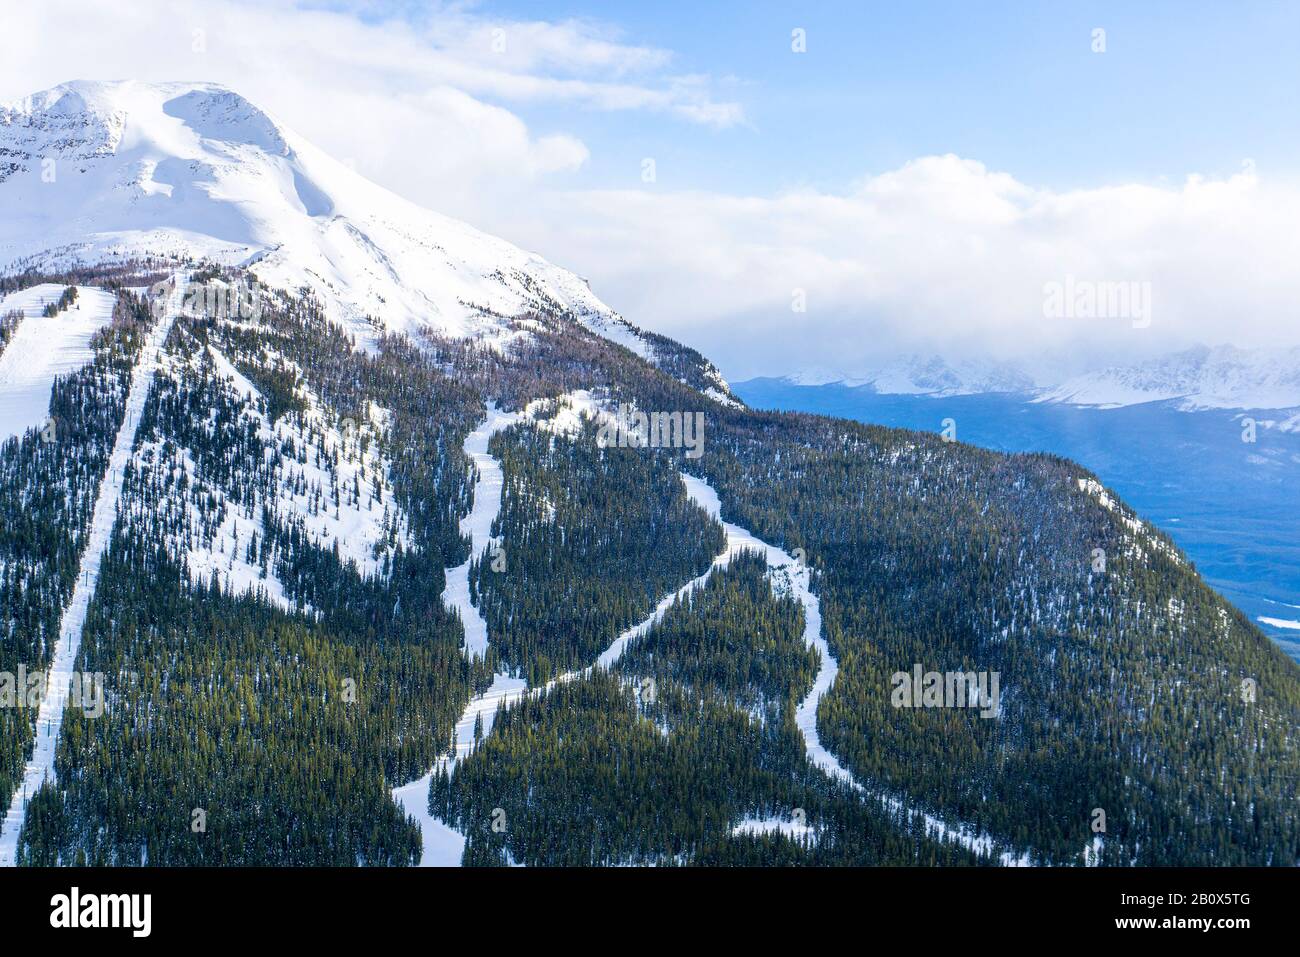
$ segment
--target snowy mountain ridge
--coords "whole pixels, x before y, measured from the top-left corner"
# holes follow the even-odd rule
[[[1036,390],[1036,380],[1012,363],[975,359],[949,361],[937,355],[927,356],[908,354],[857,372],[845,373],[820,368],[805,370],[785,378],[791,384],[812,386],[838,384],[851,388],[867,386],[882,394],[927,395],[942,397],[990,392],[1023,392]]]
[[[509,243],[408,202],[334,160],[234,92],[214,84],[75,81],[0,107],[0,272],[101,261],[118,255],[162,255],[250,267],[267,285],[291,291],[308,286],[323,300],[330,314],[368,342],[375,335],[369,318],[380,317],[389,332],[430,331],[450,338],[480,337],[499,347],[512,337],[506,318],[541,307],[566,311],[598,332],[643,352],[649,348],[638,333],[593,293],[585,280]]]
[[[1011,363],[971,359],[951,363],[938,356],[923,358],[912,354],[863,372],[848,374],[813,368],[783,378],[789,384],[811,386],[838,384],[851,388],[868,386],[879,394],[928,395],[938,398],[989,393],[1013,393],[1030,397],[1033,401],[1100,408],[1116,408],[1150,402],[1178,400],[1178,407],[1186,412],[1213,409],[1267,409],[1288,410],[1300,408],[1300,347],[1280,350],[1246,349],[1225,345],[1214,347],[1200,346],[1149,360],[1113,366],[1064,379],[1046,381]]]
[[[1137,364],[1114,366],[1068,380],[1044,392],[1037,400],[1101,407],[1115,407],[1159,400],[1180,400],[1180,408],[1190,411],[1210,409],[1286,409],[1300,406],[1300,347],[1284,350],[1249,350],[1223,345],[1212,348],[1201,346]]]

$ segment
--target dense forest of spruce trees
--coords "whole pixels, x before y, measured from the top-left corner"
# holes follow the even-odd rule
[[[811,685],[818,661],[802,640],[802,610],[795,601],[775,598],[762,558],[742,555],[686,600],[678,602],[655,628],[632,645],[614,670],[556,686],[542,697],[526,699],[499,717],[490,738],[450,776],[438,773],[431,784],[431,811],[467,833],[466,864],[491,865],[513,862],[531,865],[656,864],[959,864],[977,863],[969,852],[930,841],[899,816],[861,798],[808,763],[793,709]],[[797,835],[733,833],[735,823],[745,819],[797,822],[811,830]]]
[[[648,456],[615,454],[597,447],[595,426],[587,422],[582,437],[572,440],[536,426],[520,425],[494,437],[489,450],[502,461],[505,480],[502,508],[494,530],[500,551],[477,558],[471,568],[471,586],[501,660],[536,684],[594,661],[617,634],[642,619],[664,595],[704,572],[725,543],[721,529],[688,500],[681,480],[668,462]]]
[[[34,796],[20,848],[25,863],[409,864],[419,857],[419,835],[388,794],[434,766],[466,701],[502,670],[538,683],[588,664],[664,595],[705,570],[723,545],[722,530],[686,499],[678,469],[704,476],[719,492],[725,517],[808,559],[839,676],[817,716],[822,740],[868,789],[863,797],[809,764],[792,716],[819,663],[802,642],[802,608],[774,594],[761,560],[740,557],[629,648],[621,663],[515,704],[454,774],[434,777],[431,809],[467,833],[466,863],[900,864],[979,863],[970,853],[931,839],[915,817],[886,812],[882,796],[977,826],[1042,863],[1079,863],[1099,807],[1106,814],[1104,864],[1295,864],[1300,858],[1300,669],[1202,581],[1169,541],[1078,483],[1096,477],[1059,457],[1000,455],[921,434],[804,415],[762,413],[704,398],[713,376],[694,351],[653,336],[654,365],[593,334],[539,298],[529,337],[507,352],[431,337],[418,343],[376,332],[363,344],[327,320],[310,295],[270,294],[258,322],[204,314],[177,322],[145,411],[119,517],[83,639],[79,669],[105,673],[109,706],[99,719],[70,710],[57,754],[58,785]],[[147,304],[126,290],[159,274],[149,266],[0,280],[0,292],[40,281],[99,283],[120,290],[114,321],[96,340],[96,361],[55,386],[55,442],[33,432],[0,448],[0,671],[46,663],[147,320]],[[705,455],[689,461],[676,449],[600,449],[591,426],[572,436],[527,420],[492,439],[507,479],[495,535],[504,561],[476,560],[470,580],[492,640],[485,661],[465,658],[460,624],[441,602],[445,568],[469,557],[457,525],[471,504],[475,470],[460,448],[491,402],[514,409],[579,387],[648,410],[705,411]],[[890,675],[919,663],[927,670],[998,671],[1002,713],[892,707]],[[229,520],[254,530],[237,557],[285,597],[234,593],[187,567],[190,548],[220,549]],[[310,518],[370,505],[384,515],[368,572],[312,532]],[[12,791],[31,743],[33,713],[0,708],[0,799]],[[742,818],[791,818],[812,828],[802,836],[733,834]],[[221,355],[257,389],[251,400],[219,373]],[[308,461],[326,478],[310,486],[297,478]]]
[[[0,445],[0,672],[16,676],[20,668],[29,673],[46,669],[58,633],[61,611],[71,595],[95,499],[123,413],[125,398],[148,318],[147,305],[138,297],[124,291],[119,293],[110,325],[94,337],[94,360],[79,371],[54,383],[49,418],[41,427]],[[38,701],[28,701],[18,688],[15,700],[0,708],[0,803],[6,806],[19,783],[32,739]]]

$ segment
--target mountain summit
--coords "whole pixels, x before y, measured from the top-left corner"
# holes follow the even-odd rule
[[[556,307],[616,337],[629,338],[627,329],[581,278],[511,244],[409,202],[376,185],[321,151],[235,92],[212,83],[71,82],[0,107],[0,270],[98,260],[110,255],[140,253],[255,267],[260,279],[284,289],[311,288],[327,304],[333,317],[366,334],[368,317],[379,317],[391,332],[429,330],[452,338],[496,333],[497,319],[533,308]]]

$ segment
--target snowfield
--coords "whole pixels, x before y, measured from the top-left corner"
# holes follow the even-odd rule
[[[799,821],[768,817],[766,818],[746,818],[732,828],[731,834],[738,836],[759,836],[778,833],[794,840],[817,840],[817,830]]]
[[[201,489],[208,500],[219,504],[224,518],[210,539],[202,535],[203,519],[189,498],[136,503],[170,520],[179,508],[182,533],[168,533],[169,552],[186,560],[192,582],[203,587],[215,576],[223,588],[235,593],[256,592],[286,611],[311,610],[290,599],[270,562],[266,570],[248,560],[249,545],[262,534],[263,507],[269,507],[280,521],[300,522],[309,540],[325,550],[336,548],[343,564],[351,563],[361,577],[380,577],[397,544],[409,548],[408,522],[390,494],[381,503],[372,493],[372,480],[380,476],[383,488],[391,489],[391,463],[380,450],[378,423],[385,417],[372,407],[370,421],[340,423],[313,391],[300,383],[296,393],[306,410],[280,416],[273,424],[259,409],[260,392],[219,349],[209,345],[207,351],[216,372],[241,403],[240,417],[255,424],[257,437],[267,449],[280,453],[274,475],[274,494],[268,498],[259,494],[240,504],[232,503],[224,490],[206,479],[189,449],[179,448],[170,462],[164,461],[163,443],[142,442],[135,456],[141,472],[162,468],[183,471],[191,488]],[[166,374],[176,377],[184,364],[197,370],[200,356],[166,357]],[[336,508],[329,490],[337,484],[341,501]],[[361,490],[358,498],[352,498],[353,484]],[[305,462],[289,452],[296,449]],[[320,435],[320,448],[313,436]]]
[[[21,784],[16,788],[0,832],[0,866],[13,866],[16,862],[16,850],[29,799],[46,780],[55,780],[54,757],[89,605],[95,593],[101,563],[108,546],[120,503],[126,467],[131,460],[139,421],[147,397],[161,363],[162,349],[178,312],[183,283],[177,282],[167,311],[151,330],[132,378],[123,420],[110,457],[108,468],[96,498],[88,538],[72,598],[64,611],[36,723],[37,733],[32,758],[27,762]]]
[[[77,300],[69,309],[50,319],[42,315],[45,305],[58,300],[66,287],[54,284],[43,284],[0,298],[0,316],[21,310],[25,317],[0,355],[0,442],[22,435],[29,429],[42,427],[48,419],[51,392],[55,377],[76,371],[94,359],[90,343],[96,332],[111,321],[116,296],[109,292],[89,287],[78,287]]]

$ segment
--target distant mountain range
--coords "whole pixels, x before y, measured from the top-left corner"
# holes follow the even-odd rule
[[[1213,348],[1199,347],[1134,365],[1116,366],[1071,379],[1045,392],[1039,400],[1107,408],[1113,408],[1153,401],[1178,399],[1180,408],[1188,411],[1211,409],[1294,409],[1300,406],[1300,347],[1287,350],[1245,350],[1226,345]],[[1300,416],[1291,417],[1288,431],[1300,426]]]
[[[810,369],[785,377],[790,384],[814,386],[840,384],[850,388],[868,386],[883,394],[950,396],[996,392],[1032,392],[1038,388],[1035,379],[1014,364],[987,360],[963,360],[950,362],[939,356],[904,355],[872,368],[852,373],[837,372],[821,368]]]
[[[1039,402],[1099,408],[1118,408],[1151,402],[1177,400],[1177,407],[1185,411],[1215,409],[1280,410],[1289,414],[1260,421],[1260,425],[1288,431],[1300,430],[1300,347],[1280,350],[1247,350],[1225,345],[1212,348],[1202,346],[1131,364],[1113,366],[1056,381],[1046,381],[1013,363],[972,359],[951,362],[939,356],[906,355],[866,370],[847,373],[812,368],[783,378],[788,384],[810,386],[837,384],[850,388],[866,388],[883,395],[929,395],[937,398],[1007,392]]]

